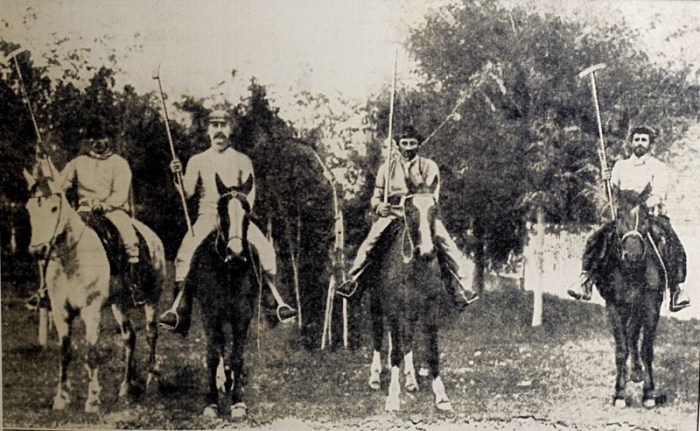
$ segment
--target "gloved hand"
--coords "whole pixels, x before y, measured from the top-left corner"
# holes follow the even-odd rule
[[[610,169],[606,168],[601,172],[603,181],[609,181],[611,178],[611,173]]]
[[[100,202],[93,202],[91,209],[92,213],[96,215],[101,215],[105,213],[106,211],[106,207]]]
[[[174,159],[173,159],[169,166],[172,173],[177,174],[182,172],[182,164],[180,160],[176,158]]]

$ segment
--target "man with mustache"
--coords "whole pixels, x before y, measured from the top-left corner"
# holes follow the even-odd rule
[[[631,156],[616,163],[611,172],[607,170],[603,172],[603,180],[611,180],[611,185],[621,190],[631,190],[641,193],[647,186],[651,186],[651,194],[645,203],[652,215],[652,221],[660,228],[669,244],[669,256],[666,260],[669,288],[671,295],[669,307],[673,313],[689,306],[691,302],[681,286],[686,277],[686,256],[683,246],[672,227],[664,209],[669,178],[665,164],[650,155],[650,148],[656,136],[654,130],[645,126],[635,128],[630,132]],[[605,260],[611,236],[615,234],[614,221],[610,221],[600,228],[588,239],[584,253],[580,285],[567,291],[570,296],[586,301],[591,299],[592,288],[596,281],[603,260]]]
[[[211,144],[210,148],[190,158],[183,177],[183,187],[187,199],[199,191],[199,211],[196,221],[192,227],[193,233],[187,232],[178,251],[175,263],[175,292],[187,287],[184,282],[189,271],[191,262],[195,252],[204,239],[217,228],[217,205],[219,197],[215,181],[216,173],[225,182],[230,183],[237,180],[243,185],[249,178],[254,179],[253,164],[246,155],[231,148],[229,139],[232,132],[231,120],[227,110],[215,108],[209,115],[207,131]],[[263,282],[276,293],[275,298],[281,298],[272,282],[276,273],[276,258],[274,248],[257,226],[251,222],[248,227],[247,238],[252,250],[257,253],[263,272]],[[159,323],[165,328],[186,336],[189,329],[192,304],[192,294],[182,294],[182,300],[160,316]],[[282,322],[292,320],[297,314],[295,309],[283,302],[277,305],[277,316]],[[255,197],[255,181],[246,198],[249,208],[253,208]],[[176,159],[170,165],[172,173],[182,172],[182,163]]]

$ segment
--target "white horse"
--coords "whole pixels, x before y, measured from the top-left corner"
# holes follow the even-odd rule
[[[71,325],[75,317],[79,315],[85,324],[85,336],[87,344],[86,367],[88,371],[88,392],[85,408],[86,413],[99,411],[101,389],[98,377],[98,368],[103,359],[97,347],[102,309],[109,304],[120,328],[125,349],[125,370],[119,393],[120,397],[128,395],[133,387],[135,333],[126,313],[131,297],[130,290],[123,285],[121,276],[110,276],[110,264],[105,250],[96,232],[88,226],[69,204],[59,184],[49,177],[34,177],[25,170],[24,175],[30,190],[30,197],[26,205],[29,214],[32,231],[29,251],[46,261],[45,270],[45,281],[62,356],[60,363],[57,392],[53,400],[53,410],[64,410],[70,402],[69,383],[67,372],[71,357]],[[165,261],[163,245],[155,233],[143,224],[134,220],[134,226],[145,241],[148,250],[141,253],[145,268],[142,274],[140,287],[145,293],[144,305],[148,342],[150,349],[146,389],[159,374],[155,351],[157,339],[156,309],[165,278]]]

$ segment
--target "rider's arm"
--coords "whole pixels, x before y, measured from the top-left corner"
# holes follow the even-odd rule
[[[610,175],[610,182],[612,186],[619,188],[620,186],[620,179],[621,175],[620,172],[623,166],[624,162],[624,161],[621,160],[616,163],[615,164],[612,169]]]
[[[197,183],[199,179],[200,174],[199,163],[198,164],[199,157],[196,155],[189,159],[187,163],[186,168],[182,175],[183,179],[183,187],[186,198],[189,198],[193,196],[196,190]]]
[[[111,194],[105,199],[104,204],[109,208],[126,208],[128,200],[132,177],[132,173],[127,161],[120,157],[112,157],[118,162],[115,164],[112,185]]]
[[[435,202],[437,203],[439,199],[440,183],[440,179],[439,168],[437,164],[432,160],[428,160],[427,167],[425,172],[423,176],[425,184],[432,193],[434,197]]]
[[[670,173],[668,169],[663,163],[659,161],[652,166],[651,184],[652,188],[651,194],[647,201],[647,206],[650,208],[663,205],[665,203],[667,196],[669,181],[669,175]]]
[[[73,186],[76,176],[76,159],[73,159],[66,164],[64,168],[60,173],[58,179],[58,184],[61,184],[62,190],[65,192]]]
[[[384,190],[386,181],[387,163],[384,163],[379,169],[376,177],[375,186],[371,200],[371,207],[373,211],[376,211],[380,203],[383,202]]]
[[[251,210],[252,210],[254,203],[256,195],[256,189],[255,182],[254,169],[251,161],[247,158],[247,162],[242,170],[242,183],[246,182],[248,177],[252,178],[252,187],[250,191],[247,196],[247,200]]]

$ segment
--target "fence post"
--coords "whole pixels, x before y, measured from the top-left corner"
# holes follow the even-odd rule
[[[535,258],[534,267],[535,269],[534,274],[536,274],[533,281],[532,287],[534,299],[533,302],[533,313],[531,326],[536,327],[541,326],[543,314],[543,290],[544,254],[545,231],[544,214],[544,208],[540,206],[537,211],[536,237],[534,243],[534,250]]]

